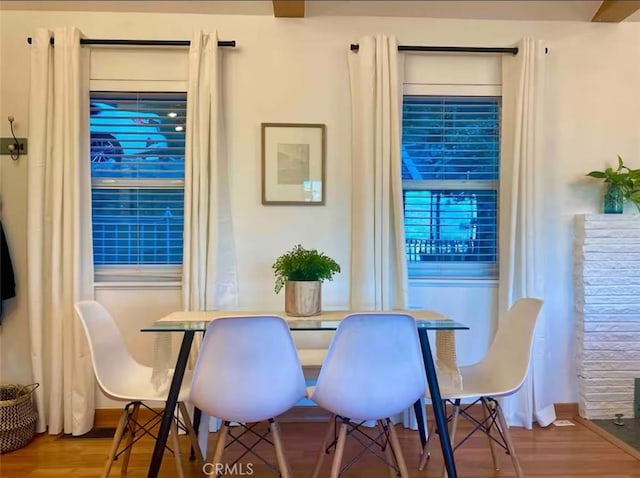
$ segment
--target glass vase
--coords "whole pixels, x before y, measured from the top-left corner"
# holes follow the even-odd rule
[[[607,189],[604,195],[604,214],[618,214],[623,213],[623,207],[624,199],[622,190],[619,185],[613,184],[609,184]]]

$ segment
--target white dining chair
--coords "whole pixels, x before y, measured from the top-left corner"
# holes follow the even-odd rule
[[[454,406],[451,421],[450,439],[455,451],[475,431],[480,430],[488,436],[491,453],[495,469],[500,469],[496,445],[500,446],[509,454],[518,478],[524,476],[498,398],[508,396],[517,392],[524,382],[529,367],[533,344],[534,330],[543,301],[532,298],[524,298],[515,302],[504,318],[485,357],[477,364],[461,367],[462,384],[460,388],[441,388],[441,397]],[[456,444],[454,440],[459,416],[466,418],[474,425],[474,429],[465,437]],[[430,442],[434,434],[432,430],[425,445],[419,468],[423,469],[429,457]],[[481,405],[484,415],[483,420],[478,420],[468,412],[469,408],[477,403]],[[461,400],[474,400],[471,404],[461,405]],[[446,477],[446,470],[442,475]]]
[[[415,320],[409,314],[379,313],[350,314],[339,324],[322,365],[316,386],[307,392],[313,401],[332,414],[312,476],[316,478],[319,474],[325,454],[335,445],[335,452],[331,470],[331,478],[337,478],[341,472],[341,465],[346,438],[350,436],[369,444],[358,456],[362,455],[367,449],[384,451],[385,457],[375,454],[403,478],[408,478],[408,472],[391,417],[409,408],[426,393],[426,375]],[[369,421],[377,421],[378,431],[372,433],[363,429],[362,425]],[[335,433],[336,421],[340,422],[337,439],[333,439]]]
[[[108,477],[115,459],[122,455],[121,474],[126,475],[132,447],[144,434],[152,436],[151,430],[160,422],[162,413],[149,406],[148,402],[166,402],[168,390],[157,390],[151,381],[153,369],[139,363],[131,356],[111,315],[101,304],[95,301],[82,301],[75,304],[75,309],[86,336],[90,350],[94,373],[99,386],[106,396],[112,399],[126,403],[114,435],[110,452],[102,474],[103,478]],[[180,390],[179,403],[179,410],[182,420],[176,419],[172,425],[171,432],[178,476],[184,477],[178,436],[178,425],[188,433],[200,464],[203,461],[192,424],[184,402],[188,392],[188,382]],[[139,412],[141,407],[148,409],[152,413],[152,418],[143,423],[139,419]]]
[[[285,457],[280,432],[275,417],[290,409],[301,399],[305,397],[306,387],[304,376],[288,326],[283,318],[276,316],[238,316],[216,319],[208,325],[193,374],[189,401],[208,415],[217,417],[222,420],[212,457],[206,460],[215,467],[220,461],[226,446],[227,437],[237,442],[245,430],[252,430],[256,423],[268,420],[281,478],[291,478],[291,472]],[[272,466],[252,449],[259,441],[266,440],[266,436],[255,433],[261,438],[245,448],[270,466]],[[234,436],[230,428],[231,423],[240,424],[242,432]],[[226,465],[233,467],[236,463]]]

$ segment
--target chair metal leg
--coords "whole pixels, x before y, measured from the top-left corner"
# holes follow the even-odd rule
[[[492,459],[494,466],[494,468],[497,472],[500,468],[499,456],[497,452],[496,445],[490,434],[493,427],[490,427],[488,436],[487,436],[490,448]],[[490,423],[489,419],[491,415],[489,412],[487,407],[491,407],[490,402],[486,398],[482,398],[481,401],[483,411],[483,415],[486,423]]]
[[[396,478],[396,471],[391,465],[395,464],[398,465],[393,454],[392,445],[386,442],[384,450],[386,459],[389,465],[388,467],[389,473],[389,478]],[[382,434],[382,440],[386,439],[385,429],[383,420],[378,420],[377,425],[379,429]]]
[[[109,455],[103,471],[102,478],[108,478],[110,473],[113,462],[117,453],[118,448],[122,439],[128,416],[128,411],[126,407],[122,412],[119,423],[115,432],[110,453]]]
[[[279,426],[273,418],[270,422],[270,427],[273,438],[274,446],[279,467],[280,471],[281,478],[291,478],[292,474],[287,461],[284,454],[284,449],[281,438]]]
[[[389,429],[390,441],[391,445],[392,445],[397,464],[399,469],[401,478],[409,478],[409,474],[395,429],[393,424],[387,417],[387,424]]]
[[[178,405],[180,414],[190,439],[191,446],[194,452],[197,463],[201,466],[204,464],[204,460],[202,452],[199,445],[197,435],[194,427],[189,415],[187,407],[185,403],[179,401]]]
[[[347,423],[342,422],[339,429],[335,452],[331,470],[330,478],[338,478],[340,473],[341,464],[343,455],[347,432]]]
[[[182,457],[179,440],[179,436],[177,424],[177,420],[175,418],[171,424],[170,433],[173,444],[174,452],[174,456],[176,464],[177,474],[178,478],[184,478],[184,474],[182,462]]]
[[[208,462],[213,464],[214,468],[219,463],[223,453],[225,445],[229,430],[229,421],[223,421],[222,425],[219,430],[213,455],[211,460],[207,460]]]
[[[121,475],[125,476],[127,473],[131,452],[132,447],[135,436],[140,406],[140,402],[135,402],[133,405],[133,410],[128,416],[128,428],[129,432],[125,444],[126,449],[122,456],[121,471]]]
[[[322,466],[324,459],[325,455],[327,454],[326,450],[330,443],[335,429],[335,414],[331,414],[325,435],[323,440],[322,445],[317,458],[311,478],[318,478],[320,470]]]
[[[523,472],[512,441],[510,433],[509,428],[504,417],[500,404],[496,401],[496,410],[498,421],[499,426],[503,434],[507,448],[511,458],[516,474],[517,478],[523,478],[524,476]]]

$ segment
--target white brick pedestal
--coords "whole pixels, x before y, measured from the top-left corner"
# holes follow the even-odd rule
[[[575,223],[574,280],[576,321],[579,409],[580,416],[588,419],[613,418],[615,413],[622,413],[629,418],[633,417],[634,378],[640,377],[640,216],[621,214],[577,215]]]

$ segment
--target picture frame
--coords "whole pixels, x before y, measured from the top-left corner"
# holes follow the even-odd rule
[[[261,123],[262,147],[262,205],[324,205],[326,185],[325,176],[325,124],[285,123]]]

